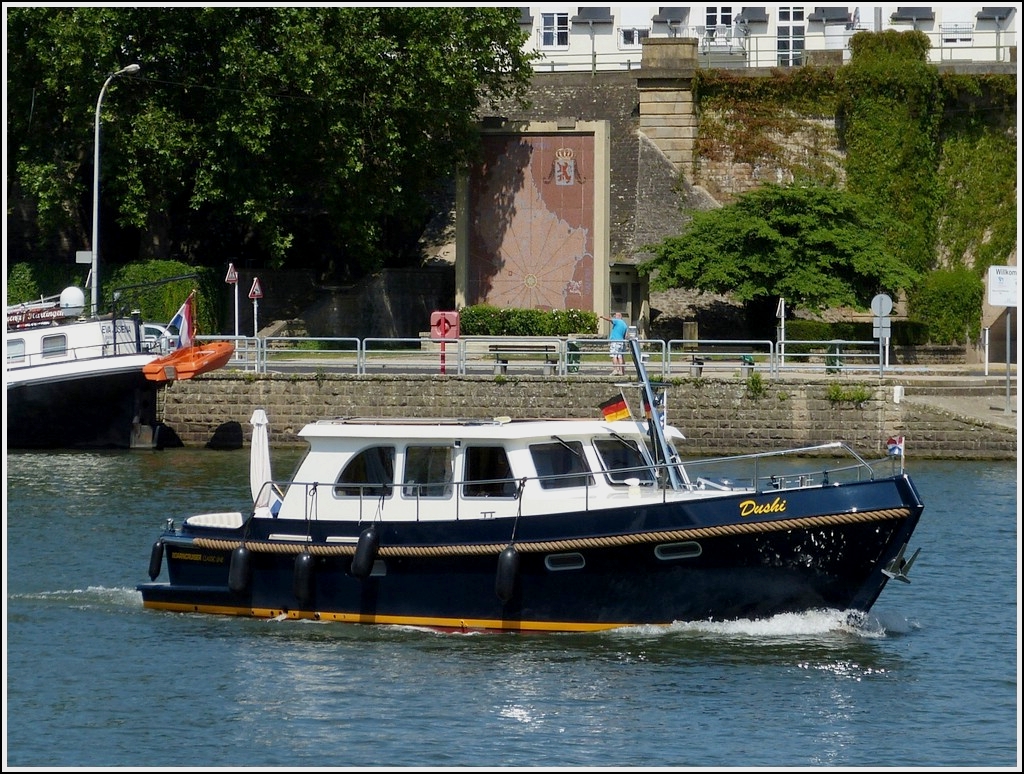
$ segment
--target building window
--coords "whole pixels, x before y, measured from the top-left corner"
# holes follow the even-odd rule
[[[625,49],[634,49],[642,47],[642,41],[650,36],[650,28],[620,28],[620,48]]]
[[[804,40],[805,31],[804,20],[804,8],[800,6],[781,6],[778,12],[777,45],[777,65],[782,66],[800,66],[803,62]]]
[[[714,6],[706,6],[706,26],[709,32],[713,30],[720,25],[731,28],[733,20],[733,16],[731,6],[718,7]]]
[[[541,47],[554,48],[567,48],[569,44],[569,13],[541,13]]]

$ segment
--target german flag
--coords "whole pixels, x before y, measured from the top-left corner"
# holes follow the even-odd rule
[[[630,418],[631,414],[627,403],[623,397],[620,395],[602,403],[599,407],[606,421],[615,421]]]

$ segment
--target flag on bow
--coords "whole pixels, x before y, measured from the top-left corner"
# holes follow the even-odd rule
[[[620,395],[602,403],[599,407],[606,421],[613,421],[627,419],[631,416],[628,405],[623,397]]]
[[[894,457],[900,457],[904,456],[904,436],[900,436],[890,437],[887,441],[887,445],[888,455]]]
[[[194,294],[194,290],[188,297],[168,324],[168,328],[172,329],[172,333],[177,333],[177,347],[187,347],[191,345],[194,332],[194,328],[192,302]]]

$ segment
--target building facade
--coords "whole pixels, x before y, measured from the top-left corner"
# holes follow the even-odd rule
[[[817,52],[831,52],[843,62],[850,60],[849,40],[857,31],[919,30],[931,40],[930,61],[935,64],[958,62],[1016,62],[1016,6],[996,7],[942,3],[931,6],[709,6],[658,7],[633,4],[594,7],[545,4],[520,8],[520,25],[531,33],[524,47],[542,55],[533,65],[538,72],[618,70],[640,69],[643,42],[653,38],[692,38],[697,42],[698,66],[724,68],[801,66]]]

